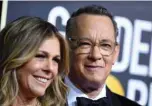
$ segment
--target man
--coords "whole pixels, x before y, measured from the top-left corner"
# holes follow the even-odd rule
[[[119,52],[119,46],[117,42],[116,43],[117,31],[117,27],[116,23],[113,18],[113,16],[109,13],[107,9],[103,7],[95,5],[90,5],[92,6],[88,6],[81,8],[72,14],[71,18],[68,20],[66,28],[66,35],[70,45],[71,67],[70,72],[68,78],[65,79],[65,83],[67,84],[70,89],[69,93],[67,97],[68,106],[133,106],[139,106],[138,104],[126,98],[113,93],[106,87],[105,82],[107,78],[110,73],[112,66],[115,62],[117,59]],[[85,99],[88,98],[90,99]]]

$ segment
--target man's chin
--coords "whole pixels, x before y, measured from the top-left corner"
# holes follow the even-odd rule
[[[97,88],[102,86],[105,82],[105,81],[100,78],[101,79],[93,78],[88,78],[86,79],[87,85],[88,85],[92,86],[97,87]]]

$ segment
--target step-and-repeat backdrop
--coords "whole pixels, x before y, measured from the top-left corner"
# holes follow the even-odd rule
[[[77,9],[82,6],[93,4],[103,5],[111,11],[118,25],[119,31],[119,35],[118,39],[117,39],[121,46],[120,56],[113,68],[112,72],[107,81],[108,86],[115,92],[125,96],[128,98],[133,100],[141,104],[141,105],[152,106],[152,11],[152,2],[148,1],[149,2],[141,2],[137,1],[133,2],[129,1],[122,2],[118,1],[106,1],[108,2],[99,1],[93,2],[95,1],[8,1],[4,6],[7,11],[2,14],[6,16],[6,22],[10,22],[18,17],[27,15],[30,16],[37,16],[49,21],[55,25],[60,31],[65,36],[65,29],[66,23],[71,13]]]

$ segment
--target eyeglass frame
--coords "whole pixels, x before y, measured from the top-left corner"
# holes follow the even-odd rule
[[[72,48],[70,45],[71,49],[75,49],[79,47],[80,40],[86,39],[85,40],[87,39],[90,43],[91,41],[91,44],[89,52],[87,54],[91,52],[92,49],[96,46],[99,48],[100,52],[101,55],[104,56],[109,56],[113,53],[115,48],[118,44],[115,40],[115,42],[111,42],[110,40],[110,42],[114,44],[112,45],[114,45],[112,50],[111,51],[108,55],[106,55],[101,52],[101,48],[99,46],[101,43],[102,42],[98,43],[93,43],[91,40],[91,39],[83,37],[81,38],[68,37],[68,42],[69,40],[70,44],[75,44],[71,42],[74,41],[76,41],[76,43]]]

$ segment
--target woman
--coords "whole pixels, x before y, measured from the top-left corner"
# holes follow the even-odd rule
[[[53,25],[37,17],[21,17],[16,20],[8,24],[0,33],[0,69],[1,73],[0,80],[0,106],[61,106],[65,105],[66,99],[67,88],[62,80],[67,73],[69,68],[68,64],[68,49],[66,41],[64,40]]]

